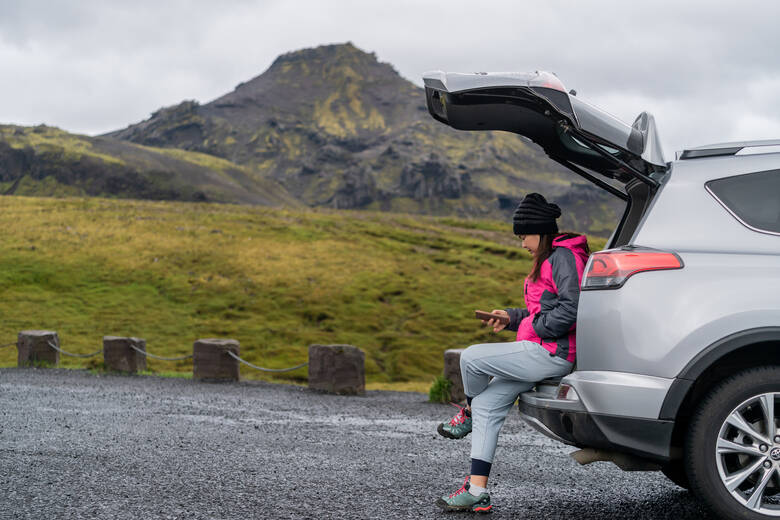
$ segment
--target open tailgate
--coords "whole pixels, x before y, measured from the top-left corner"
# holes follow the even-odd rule
[[[654,189],[658,185],[657,176],[667,169],[652,115],[643,112],[631,126],[566,91],[562,83],[554,74],[546,72],[518,73],[448,73],[436,71],[424,74],[427,107],[431,115],[439,121],[460,130],[501,130],[513,132],[524,136],[541,146],[550,157],[624,199],[625,194],[590,173],[594,172],[625,184],[635,178]]]

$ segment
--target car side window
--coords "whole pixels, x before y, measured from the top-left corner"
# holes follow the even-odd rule
[[[780,170],[766,171],[728,177],[710,181],[705,184],[708,191],[733,215],[741,222],[756,231],[780,234]]]

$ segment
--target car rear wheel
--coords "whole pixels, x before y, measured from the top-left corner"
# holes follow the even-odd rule
[[[733,519],[762,519],[780,517],[780,433],[777,426],[780,413],[780,367],[763,367],[740,372],[725,381],[707,395],[694,414],[687,436],[685,466],[692,490],[700,497],[721,517]]]

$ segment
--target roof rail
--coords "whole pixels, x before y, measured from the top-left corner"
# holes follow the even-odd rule
[[[711,144],[683,150],[682,152],[677,152],[677,159],[682,160],[709,157],[736,155],[748,155],[764,153],[775,153],[780,152],[780,140],[758,140],[756,141],[749,141]]]

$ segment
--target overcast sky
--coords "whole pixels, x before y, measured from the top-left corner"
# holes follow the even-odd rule
[[[667,157],[682,147],[729,140],[780,138],[780,1],[700,2],[553,1],[537,2],[518,0],[496,1],[289,0],[285,1],[139,0],[0,0],[0,122],[29,125],[45,123],[78,133],[99,134],[145,119],[156,109],[191,98],[206,103],[265,70],[278,54],[301,48],[348,41],[390,63],[406,78],[420,85],[422,72],[432,69],[466,72],[552,70],[580,96],[630,123],[643,109],[654,113]]]

